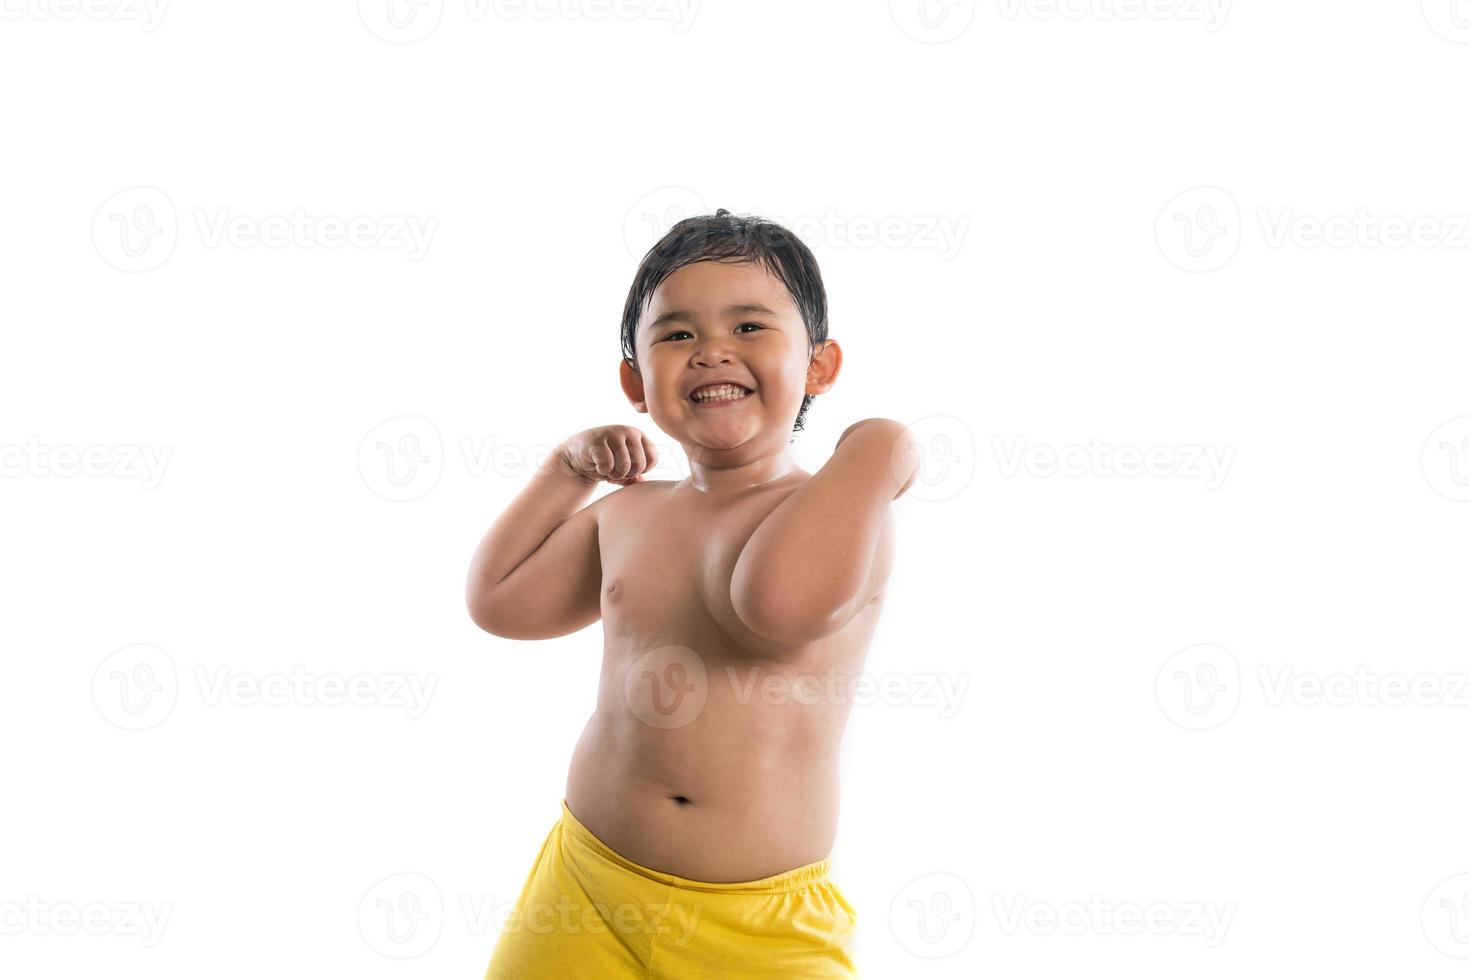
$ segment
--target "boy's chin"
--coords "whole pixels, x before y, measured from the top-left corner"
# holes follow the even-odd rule
[[[763,429],[759,424],[723,427],[708,425],[699,420],[685,421],[669,433],[687,449],[701,448],[708,451],[730,450],[749,444]]]
[[[721,434],[717,433],[701,432],[693,428],[687,428],[680,434],[680,441],[687,445],[693,445],[702,446],[709,449],[732,449],[747,444],[757,433],[748,431],[737,433]]]

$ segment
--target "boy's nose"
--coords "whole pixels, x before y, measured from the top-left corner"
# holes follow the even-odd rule
[[[694,365],[707,367],[724,363],[728,363],[732,360],[722,345],[711,344],[695,353],[693,360]]]

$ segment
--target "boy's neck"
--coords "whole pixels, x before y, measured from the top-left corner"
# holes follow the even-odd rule
[[[686,489],[714,496],[732,495],[773,483],[791,475],[798,470],[788,451],[782,451],[740,463],[720,464],[690,460],[690,477],[676,485],[676,489]]]

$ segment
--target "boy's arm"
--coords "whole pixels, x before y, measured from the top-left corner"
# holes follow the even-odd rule
[[[601,568],[597,514],[605,497],[583,507],[596,485],[565,470],[553,453],[485,534],[471,560],[466,586],[468,612],[477,626],[494,635],[512,639],[549,639],[574,632],[600,619]]]
[[[859,421],[844,432],[828,462],[766,517],[745,545],[732,573],[731,598],[736,615],[756,634],[778,642],[801,643],[818,639],[839,630],[869,601],[891,565],[881,558],[889,527],[889,504],[911,485],[917,474],[918,449],[906,427],[893,419],[876,418]]]

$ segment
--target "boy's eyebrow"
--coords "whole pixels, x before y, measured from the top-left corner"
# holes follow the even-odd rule
[[[664,313],[651,322],[647,329],[652,330],[666,323],[675,322],[696,323],[696,318],[691,312],[683,310],[672,310]],[[725,308],[724,313],[728,315],[739,315],[751,313],[759,313],[771,316],[777,315],[774,311],[760,304],[754,303],[732,305]]]

